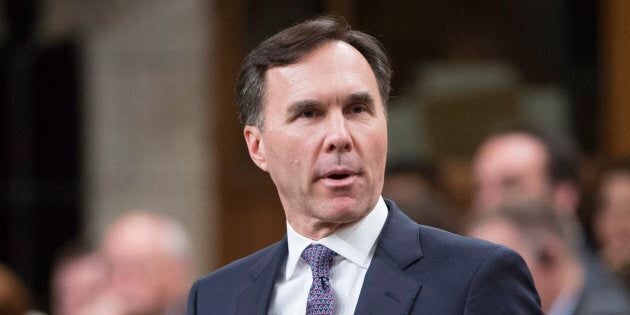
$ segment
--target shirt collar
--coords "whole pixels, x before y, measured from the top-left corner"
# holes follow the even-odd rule
[[[387,207],[382,197],[379,197],[376,206],[368,215],[353,223],[339,229],[330,235],[318,241],[315,241],[301,235],[294,230],[287,221],[287,239],[289,252],[288,255],[285,274],[286,279],[291,279],[300,260],[301,254],[305,248],[312,244],[321,244],[329,248],[334,251],[340,256],[361,267],[367,269],[371,260],[378,237],[385,223],[388,213]]]

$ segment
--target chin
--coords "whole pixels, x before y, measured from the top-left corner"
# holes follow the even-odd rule
[[[324,220],[335,223],[347,223],[358,220],[366,215],[370,210],[368,205],[358,201],[352,198],[334,198],[327,207],[328,211],[325,211],[324,216],[325,214]]]

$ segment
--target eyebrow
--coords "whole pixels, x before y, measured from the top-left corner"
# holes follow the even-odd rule
[[[315,100],[307,99],[305,100],[301,100],[293,103],[288,107],[287,112],[287,116],[289,121],[293,119],[293,117],[294,117],[307,110],[313,109],[317,108],[321,106],[321,103]]]
[[[356,93],[350,94],[346,99],[346,104],[357,103],[362,103],[368,106],[371,111],[375,113],[375,103],[374,99],[370,93],[366,92],[358,92]]]
[[[294,117],[307,110],[317,109],[322,106],[321,102],[311,99],[306,99],[304,100],[296,101],[289,106],[287,110],[287,121],[293,120],[293,116]],[[370,93],[366,92],[358,92],[348,95],[344,100],[344,104],[361,103],[365,104],[370,110],[370,111],[375,112],[375,103],[374,99]]]

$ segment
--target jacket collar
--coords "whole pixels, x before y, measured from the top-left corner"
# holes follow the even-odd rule
[[[245,288],[239,296],[237,302],[235,314],[263,314],[267,313],[272,295],[274,291],[275,282],[288,253],[287,241],[286,236],[281,241],[273,245],[248,271],[247,283],[245,284]]]
[[[420,230],[417,224],[404,215],[400,209],[391,200],[385,200],[388,210],[388,217],[379,237],[377,247],[364,281],[355,313],[360,314],[372,313],[383,314],[389,313],[394,314],[408,313],[422,285],[404,273],[407,268],[422,258],[422,252],[420,246]],[[268,311],[276,280],[288,253],[287,236],[283,240],[273,245],[249,270],[248,281],[238,299],[236,314],[263,314]]]
[[[392,201],[386,200],[389,211],[387,220],[381,233],[375,253],[365,278],[355,313],[357,314],[376,313],[404,314],[409,313],[415,299],[422,287],[415,279],[405,274],[405,269],[421,259],[423,255],[420,246],[420,230],[417,224],[404,215]]]

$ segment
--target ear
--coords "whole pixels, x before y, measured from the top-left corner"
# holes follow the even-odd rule
[[[258,127],[254,126],[247,125],[244,129],[244,135],[246,143],[248,148],[249,154],[254,163],[260,168],[264,171],[268,171],[267,166],[265,155],[264,144],[262,140],[262,132]]]

